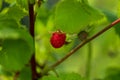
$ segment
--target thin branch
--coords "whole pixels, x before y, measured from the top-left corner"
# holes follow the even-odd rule
[[[30,24],[30,32],[33,38],[35,36],[34,33],[34,26],[35,22],[34,9],[33,8],[34,4],[30,4],[30,2],[28,2],[29,4],[29,12]],[[29,1],[30,0],[28,0],[28,1]]]
[[[30,29],[29,30],[31,35],[32,35],[34,41],[33,45],[34,43],[34,50],[35,48],[35,34],[34,30],[35,26],[34,28],[35,24],[35,21],[37,13],[35,13],[34,8],[34,3],[32,4],[31,5],[30,0],[28,0],[29,11],[30,25]],[[37,80],[38,77],[40,77],[37,72],[36,69],[37,64],[35,58],[35,50],[32,56],[30,61],[31,65],[32,73],[32,80]],[[39,6],[39,8],[41,4],[41,0],[38,0],[39,4],[38,2]]]
[[[106,31],[112,27],[120,22],[120,18],[116,20],[109,25],[104,28],[104,29],[97,33],[95,35],[90,38],[85,40],[76,47],[73,49],[65,56],[61,59],[59,60],[49,68],[52,69],[53,69],[60,64],[69,57],[73,54],[83,46],[94,39],[99,36]]]
[[[29,7],[29,11],[30,25],[30,33],[32,36],[34,41],[36,41],[34,39],[35,39],[34,28],[35,21],[34,10],[34,4],[30,4],[30,0],[28,0]],[[32,73],[32,80],[35,80],[37,77],[36,65],[35,56],[35,51],[32,56],[30,61],[31,65]],[[34,49],[35,47],[35,42],[34,43]]]

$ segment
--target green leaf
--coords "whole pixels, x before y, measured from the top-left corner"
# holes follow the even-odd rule
[[[73,33],[78,32],[86,26],[93,23],[98,21],[99,20],[103,18],[103,14],[90,6],[87,4],[85,4],[81,2],[78,0],[65,0],[60,2],[57,4],[57,6],[55,12],[55,27],[58,29],[60,29],[66,32]]]
[[[107,71],[106,78],[105,76],[104,80],[119,80],[120,78],[120,69],[118,68],[108,68]]]
[[[45,4],[41,5],[41,6],[39,9],[38,7],[37,16],[36,18],[39,19],[46,25],[47,21],[48,21],[49,13],[48,9],[45,8]]]
[[[104,13],[110,23],[111,23],[116,20],[119,18],[116,16],[116,15],[109,11],[105,10],[103,10]],[[120,37],[120,29],[119,31],[120,27],[120,23],[116,24],[114,27],[116,32]]]
[[[118,11],[118,15],[120,18],[120,0],[118,0],[118,8],[117,13]]]
[[[58,80],[58,78],[54,76],[50,75],[51,76],[45,76],[41,79],[39,80]]]
[[[21,5],[19,6],[26,9],[27,11],[28,9],[28,0],[16,0],[17,4]]]
[[[35,2],[35,0],[30,0],[30,4],[34,4]]]
[[[80,1],[86,4],[88,4],[88,0],[82,0]]]
[[[60,75],[61,80],[83,80],[83,79],[79,74],[75,73],[67,73],[69,74],[64,74]]]
[[[0,0],[0,11],[2,7],[2,2],[4,1]]]
[[[6,22],[2,21],[7,19],[11,22],[13,22],[9,20],[15,20],[16,22],[14,23],[20,23],[20,21],[23,17],[27,15],[27,11],[26,13],[25,10],[24,10],[19,6],[15,4],[16,5],[13,5],[8,8],[3,9],[1,13],[0,14],[0,21],[1,19],[3,24],[4,23]],[[8,24],[8,23],[7,22],[7,24]]]
[[[10,4],[15,3],[16,0],[5,0],[5,2],[10,3]]]
[[[45,76],[40,80],[83,80],[83,79],[79,74],[75,73],[65,73],[67,74],[64,73],[62,74],[60,74],[59,77],[53,76],[54,75]]]
[[[0,19],[0,39],[2,48],[0,52],[0,63],[3,67],[4,68],[11,71],[16,71],[21,70],[24,66],[24,65],[28,63],[32,55],[33,49],[33,40],[32,38],[28,32],[18,27],[18,26],[15,20]]]
[[[6,14],[6,17],[9,18],[15,19],[16,21],[20,21],[20,19],[21,19],[26,15],[28,14],[19,6],[15,5],[13,5],[13,6],[9,8]]]
[[[25,69],[24,67],[20,73],[19,77],[20,79],[18,80],[33,80],[31,78],[32,74],[31,71],[31,67],[25,67]]]
[[[27,43],[23,40],[18,39],[12,40],[14,39],[6,39],[8,40],[4,40],[2,48],[3,48],[0,54],[0,63],[5,69],[14,71],[21,70],[21,68],[23,68],[25,64],[29,63],[28,62],[28,59],[30,59],[29,54],[31,54],[31,51],[26,50],[29,48],[29,47]]]
[[[0,29],[4,28],[4,26],[8,26],[13,28],[17,28],[18,26],[17,22],[13,19],[9,19],[3,16],[0,16]]]

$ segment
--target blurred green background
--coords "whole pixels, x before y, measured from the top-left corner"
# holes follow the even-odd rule
[[[35,39],[36,55],[36,59],[39,65],[44,65],[49,66],[53,64],[64,56],[72,49],[78,44],[81,42],[75,37],[70,44],[66,45],[65,45],[61,48],[57,49],[53,48],[50,43],[50,37],[52,33],[53,32],[57,30],[58,28],[54,27],[56,26],[54,22],[54,9],[59,1],[60,0],[44,0],[46,1],[42,4],[40,8],[36,8],[39,9],[35,11],[39,11],[38,12],[35,24]],[[90,77],[92,80],[103,79],[106,75],[111,73],[111,71],[115,71],[115,69],[117,74],[117,71],[120,76],[119,68],[120,68],[120,44],[120,34],[117,33],[115,28],[111,28],[111,29],[107,31],[103,34],[91,42],[92,57],[91,68],[91,77]],[[73,72],[78,73],[84,77],[85,76],[86,68],[87,56],[89,52],[89,47],[87,43],[85,46],[84,46],[74,54],[66,60],[63,63],[56,67],[56,71],[59,73],[66,72]],[[88,0],[91,6],[101,11],[102,12],[106,11],[111,13],[115,15],[118,15],[118,1],[120,0]],[[91,37],[92,36],[103,28],[109,24],[110,24],[111,20],[105,18],[104,20],[99,23],[95,24],[93,29],[88,31]],[[2,71],[1,66],[0,67],[0,80],[12,80],[12,77],[10,73]],[[4,10],[6,6],[10,4],[11,5],[15,4],[15,0],[3,0],[4,3],[2,3],[2,0],[0,2],[0,11]],[[26,15],[21,21],[24,25],[29,26],[29,23],[28,18]],[[40,67],[36,69],[39,71],[41,71]],[[50,74],[55,74],[52,72],[50,72]],[[120,79],[120,78],[118,79],[118,78],[114,80],[118,80]],[[120,29],[117,30],[120,31]],[[72,33],[75,34],[77,33]],[[113,80],[115,79],[110,79]]]

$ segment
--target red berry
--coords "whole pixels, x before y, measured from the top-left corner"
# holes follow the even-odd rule
[[[59,48],[63,46],[65,44],[66,34],[60,31],[57,31],[53,33],[50,40],[51,44],[54,48]]]

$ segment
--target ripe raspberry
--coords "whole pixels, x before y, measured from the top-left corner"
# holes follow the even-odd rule
[[[51,37],[50,41],[52,46],[55,48],[59,48],[63,46],[65,44],[66,34],[60,31],[60,30],[55,32],[54,32]]]

